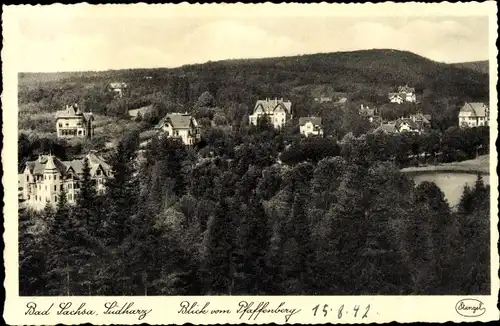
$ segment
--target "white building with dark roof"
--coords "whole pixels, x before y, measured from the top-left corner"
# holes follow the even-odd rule
[[[165,116],[155,127],[156,130],[164,133],[170,138],[180,138],[184,144],[189,146],[194,145],[201,140],[201,136],[200,127],[198,123],[194,117],[186,113],[170,113]]]
[[[282,128],[288,120],[292,119],[292,103],[289,101],[284,101],[283,98],[279,99],[275,98],[274,100],[268,98],[264,100],[258,100],[255,105],[253,111],[252,115],[249,116],[249,121],[250,125],[257,125],[258,121],[261,117],[266,116],[270,119],[272,125],[276,128]]]
[[[92,138],[94,135],[94,129],[93,124],[94,118],[91,112],[85,113],[81,111],[77,104],[67,105],[65,109],[61,111],[56,111],[56,125],[57,137],[62,138],[73,138],[77,137],[86,138]]]
[[[488,106],[483,103],[477,102],[466,102],[462,107],[459,112],[459,126],[463,128],[469,127],[488,126],[489,120],[489,110]]]
[[[48,204],[56,205],[60,194],[63,189],[66,193],[68,203],[72,204],[76,203],[76,198],[80,188],[80,182],[83,175],[84,158],[67,161],[63,161],[52,155],[40,155],[36,161],[27,161],[20,178],[23,193],[22,196],[25,201],[25,205],[39,211]],[[105,191],[105,180],[111,176],[111,167],[100,157],[93,153],[89,153],[86,157],[89,163],[91,177],[99,193]]]
[[[318,117],[300,117],[299,119],[299,123],[300,133],[305,136],[307,137],[312,136],[323,136],[323,131],[322,118]]]
[[[116,96],[120,98],[122,98],[127,90],[128,89],[128,85],[126,83],[122,82],[113,82],[108,85],[109,90],[110,90],[115,93]]]
[[[399,86],[397,90],[397,92],[392,92],[388,94],[388,99],[389,97],[390,102],[400,104],[406,102],[414,103],[418,101],[416,101],[416,97],[415,88],[411,87],[407,86]]]

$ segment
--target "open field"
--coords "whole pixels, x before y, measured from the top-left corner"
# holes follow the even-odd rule
[[[475,159],[458,162],[446,163],[436,165],[432,165],[419,167],[410,167],[402,169],[401,172],[407,173],[420,172],[459,172],[474,173],[478,172],[485,173],[489,173],[490,169],[489,159],[489,155],[482,155]]]

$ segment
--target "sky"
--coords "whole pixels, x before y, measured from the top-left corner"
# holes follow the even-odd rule
[[[465,16],[419,15],[414,12],[403,15],[401,11],[376,15],[363,14],[336,16],[327,10],[316,10],[313,15],[309,11],[263,10],[242,10],[234,11],[216,10],[212,7],[201,10],[174,10],[164,7],[149,6],[148,10],[117,10],[110,7],[47,6],[43,7],[32,7],[16,17],[17,34],[15,38],[17,46],[16,58],[19,71],[31,72],[82,71],[134,68],[175,67],[188,64],[229,59],[274,57],[327,52],[347,51],[378,48],[410,51],[436,61],[449,63],[482,60],[487,60],[489,53],[488,18],[484,16]]]

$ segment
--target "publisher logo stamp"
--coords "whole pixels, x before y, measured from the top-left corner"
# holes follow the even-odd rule
[[[465,317],[478,317],[484,314],[486,310],[483,303],[480,301],[476,299],[463,299],[459,301],[458,301],[455,307],[456,312],[462,316]]]

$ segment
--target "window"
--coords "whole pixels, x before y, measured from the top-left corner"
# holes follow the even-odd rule
[[[57,196],[54,196],[54,201],[57,202]]]
[[[101,171],[99,168],[96,172],[96,175],[101,175]]]
[[[49,174],[48,179],[51,180],[51,175],[50,176]]]
[[[47,186],[45,184],[45,190],[47,190]]]
[[[59,123],[58,126],[61,127],[63,126],[62,123]]]
[[[69,123],[66,123],[66,127],[70,126],[69,125]]]
[[[26,181],[29,181],[29,175],[26,176]]]
[[[44,180],[48,179],[47,178],[46,174],[45,176],[44,174]]]
[[[57,175],[54,175],[54,180],[57,180]]]
[[[54,185],[54,191],[57,191],[57,187],[58,186]]]
[[[69,189],[72,189],[73,185],[72,183],[69,183],[68,186]]]
[[[64,188],[63,189],[63,184],[61,184],[60,186],[60,190],[61,192]]]

